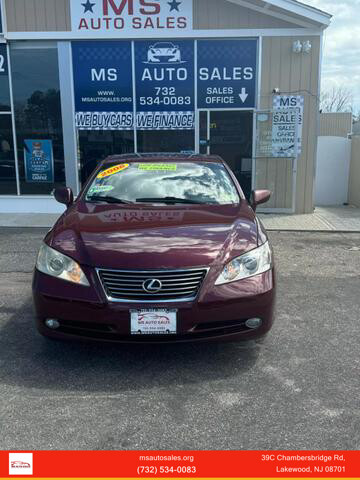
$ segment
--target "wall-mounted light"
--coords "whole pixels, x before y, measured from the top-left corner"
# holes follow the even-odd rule
[[[312,49],[312,45],[310,41],[308,40],[304,42],[302,42],[299,40],[295,41],[293,43],[292,49],[293,53],[298,54],[303,53],[310,54]]]
[[[301,41],[299,40],[293,42],[293,53],[294,53],[298,54],[302,52],[303,47]]]
[[[310,41],[309,40],[303,43],[303,52],[307,54],[310,54],[312,49],[312,45]]]

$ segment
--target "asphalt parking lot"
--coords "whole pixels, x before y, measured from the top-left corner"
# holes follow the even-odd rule
[[[40,229],[0,229],[0,449],[309,449],[360,449],[360,275],[360,234],[274,233],[270,235],[276,252],[278,271],[277,323],[263,344],[169,345],[140,347],[100,344],[59,343],[43,339],[34,330],[31,301],[31,274],[39,244],[46,230]]]

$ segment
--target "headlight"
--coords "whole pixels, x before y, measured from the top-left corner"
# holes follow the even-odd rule
[[[272,252],[268,242],[265,243],[265,244],[245,254],[230,261],[224,268],[221,274],[216,281],[214,285],[220,285],[251,277],[266,272],[272,268]]]
[[[87,286],[90,285],[80,266],[75,261],[70,258],[51,248],[44,243],[43,243],[40,249],[37,260],[36,267],[39,271],[48,275],[62,279],[70,282]]]

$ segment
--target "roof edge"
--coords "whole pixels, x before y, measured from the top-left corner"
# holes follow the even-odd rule
[[[319,9],[298,1],[299,0],[266,0],[266,3],[288,11],[294,14],[296,14],[313,21],[321,24],[325,26],[329,26],[331,21],[332,15]]]
[[[304,19],[300,21],[304,24],[307,20],[307,23],[312,22],[319,24],[324,29],[331,24],[332,15],[321,10],[296,0],[262,0],[264,4],[263,7],[253,4],[251,0],[226,0],[232,3],[252,9],[270,15],[277,13],[271,10],[271,6],[284,10],[285,13],[296,15]],[[301,24],[299,19],[297,19],[298,23]]]

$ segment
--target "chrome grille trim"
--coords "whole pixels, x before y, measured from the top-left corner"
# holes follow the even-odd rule
[[[105,277],[106,276],[122,279],[120,278],[123,278],[127,280],[129,277],[125,275],[119,274],[115,271],[104,269],[98,269],[104,272]],[[201,274],[199,273],[188,273],[181,275],[182,278],[187,277],[185,278],[197,277]],[[161,277],[165,279],[168,278],[173,279],[178,277],[174,276],[179,271],[175,271],[173,275],[165,275]],[[142,280],[145,276],[134,275],[130,277],[133,279],[138,279],[138,281]],[[152,272],[148,271],[143,273],[152,274],[161,274],[161,272],[157,271]]]
[[[209,269],[200,267],[180,270],[169,270],[165,269],[161,270],[115,270],[103,268],[96,268],[97,275],[107,298],[110,302],[127,303],[163,303],[186,302],[195,300],[198,294]],[[162,291],[153,294],[145,292],[142,286],[145,281],[153,278],[159,279],[162,283]]]

